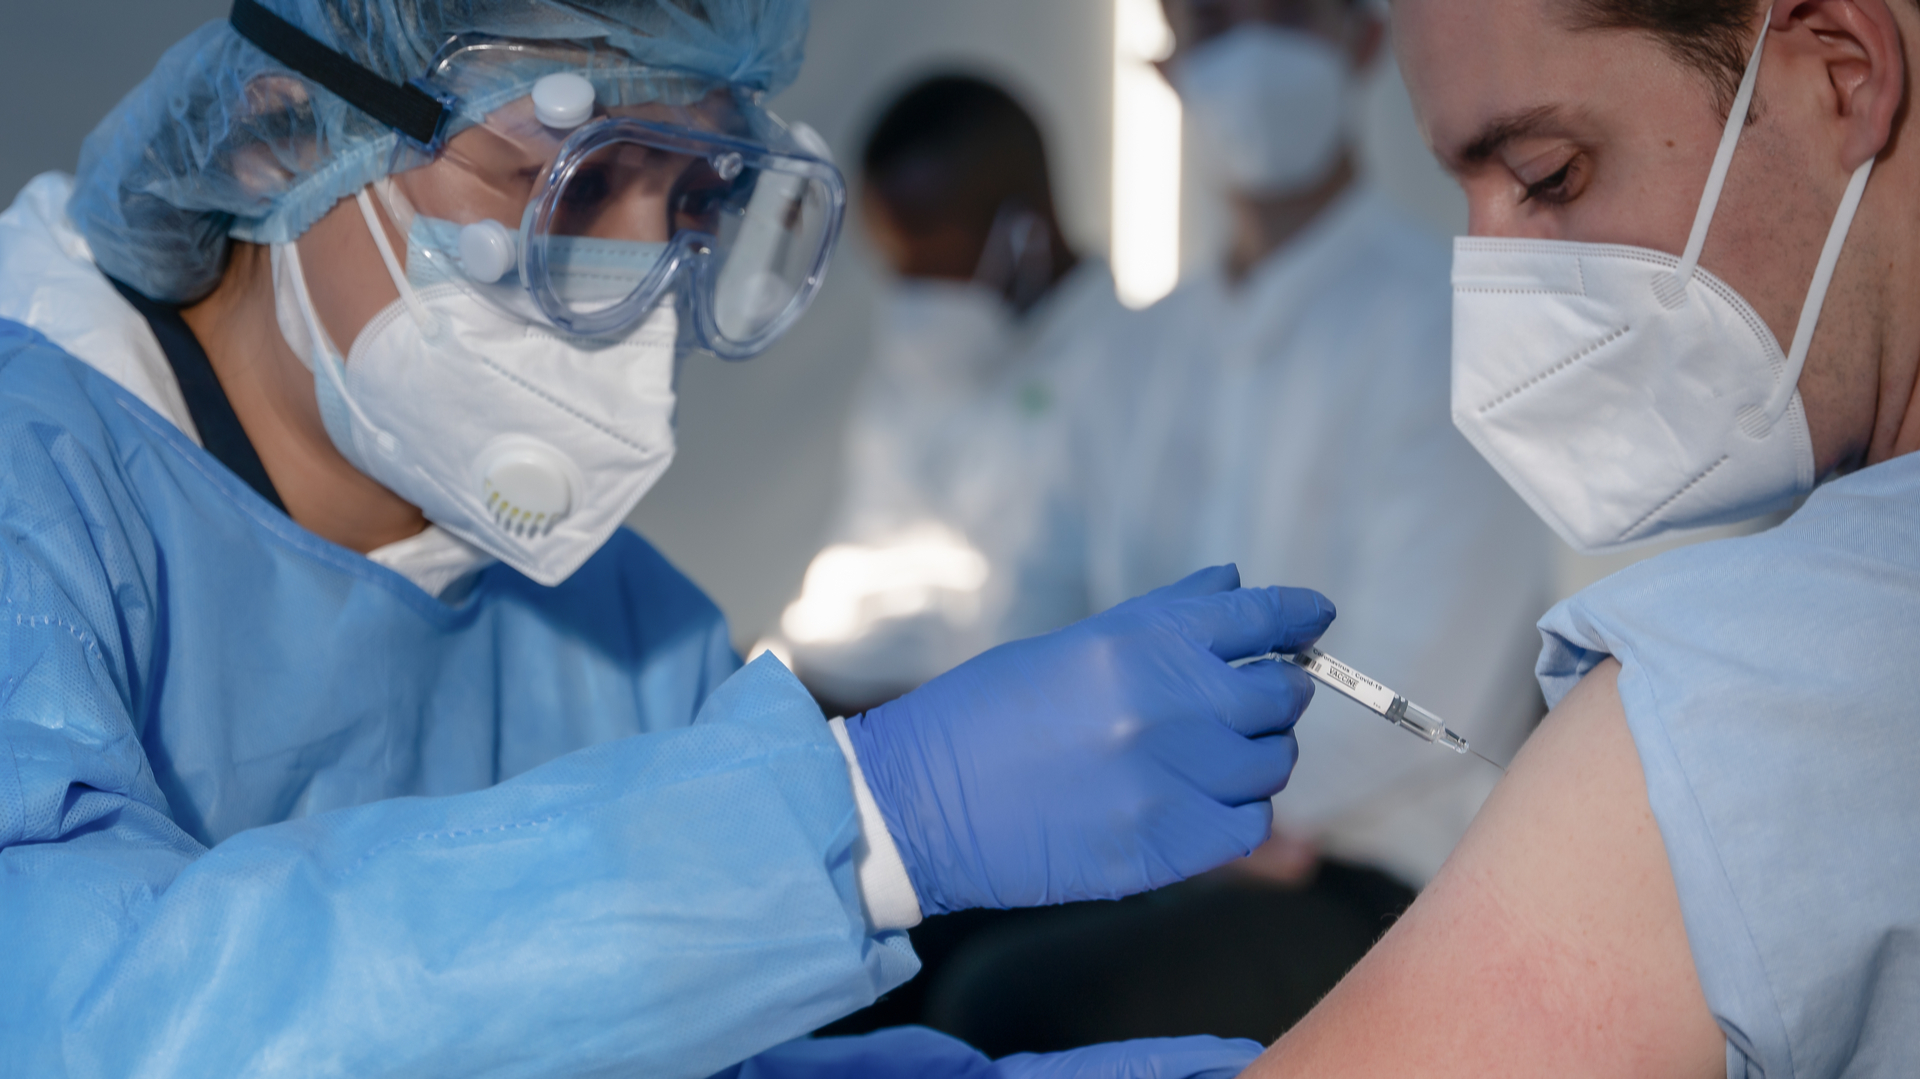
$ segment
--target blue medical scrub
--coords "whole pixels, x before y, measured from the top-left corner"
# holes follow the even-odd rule
[[[457,604],[442,604],[397,574],[302,530],[134,397],[26,328],[0,321],[0,928],[0,1072],[11,1074],[633,1073],[704,1076],[866,1004],[917,968],[902,935],[868,936],[849,859],[858,829],[844,760],[804,689],[770,657],[740,670],[716,608],[642,540],[624,530],[565,584],[549,590],[494,565]]]
[[[1556,702],[1608,654],[1621,661],[1618,687],[1678,891],[1693,960],[1709,1006],[1726,1036],[1729,1076],[1914,1076],[1920,1063],[1920,454],[1909,454],[1822,486],[1785,524],[1760,535],[1686,548],[1643,562],[1594,586],[1547,614],[1539,675],[1549,700]]]

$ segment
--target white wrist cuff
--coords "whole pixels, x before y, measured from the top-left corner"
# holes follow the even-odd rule
[[[860,836],[854,850],[857,881],[869,925],[873,932],[911,928],[922,921],[922,911],[898,850],[864,776],[842,719],[836,717],[828,724],[847,763],[860,824]]]

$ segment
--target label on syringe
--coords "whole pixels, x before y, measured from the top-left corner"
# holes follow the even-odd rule
[[[1380,715],[1386,716],[1398,695],[1391,689],[1330,656],[1313,649],[1306,649],[1295,655],[1294,662],[1318,679]]]

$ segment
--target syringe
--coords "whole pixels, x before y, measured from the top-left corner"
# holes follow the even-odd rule
[[[1470,753],[1497,768],[1502,767],[1471,748],[1465,738],[1447,727],[1440,718],[1379,682],[1316,648],[1310,647],[1293,654],[1271,653],[1231,662],[1235,667],[1266,660],[1285,661],[1303,669],[1317,681],[1337,691],[1375,713],[1428,742],[1443,744],[1458,753]]]

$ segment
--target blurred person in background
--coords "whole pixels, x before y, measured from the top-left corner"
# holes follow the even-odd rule
[[[1097,365],[1105,332],[1122,313],[1105,260],[1075,253],[1057,223],[1044,138],[1029,112],[1007,90],[976,76],[942,73],[919,81],[894,98],[874,125],[862,154],[862,213],[868,235],[892,274],[875,319],[872,362],[857,389],[845,441],[844,486],[826,545],[809,566],[800,596],[783,613],[779,634],[799,676],[823,701],[848,713],[897,695],[996,644],[1056,629],[1090,613],[1081,568],[1085,541],[1066,486],[1068,416]]]
[[[1529,672],[1539,639],[1532,623],[1549,604],[1550,546],[1542,524],[1454,429],[1449,416],[1450,252],[1359,175],[1352,137],[1357,88],[1385,33],[1378,7],[1353,0],[1163,0],[1177,48],[1161,68],[1181,96],[1186,125],[1231,217],[1231,243],[1220,266],[1200,273],[1129,324],[1075,416],[1083,425],[1081,480],[1088,541],[1087,591],[1096,610],[1211,562],[1236,561],[1249,581],[1293,581],[1320,589],[1341,606],[1326,650],[1435,710],[1498,760],[1505,760],[1542,712]],[[1323,693],[1300,737],[1305,768],[1276,800],[1274,839],[1252,858],[1214,877],[1114,905],[1081,905],[1008,919],[966,941],[927,989],[929,1022],[990,1048],[1032,1049],[1184,1028],[1200,1016],[1221,1033],[1271,1040],[1308,1009],[1365,951],[1448,856],[1499,774],[1490,765],[1437,752],[1334,693]]]

